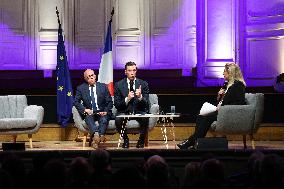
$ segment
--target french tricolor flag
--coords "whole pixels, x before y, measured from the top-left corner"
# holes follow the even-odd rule
[[[98,82],[104,83],[108,85],[109,93],[110,91],[111,96],[114,96],[113,77],[113,68],[112,49],[112,39],[111,26],[112,18],[111,18],[108,24],[108,26],[106,38],[105,42],[104,51],[101,59],[98,77]],[[115,11],[112,11],[112,13],[111,17],[113,16],[113,12]]]

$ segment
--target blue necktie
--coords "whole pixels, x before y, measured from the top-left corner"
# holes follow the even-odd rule
[[[91,94],[92,106],[92,110],[95,111],[97,110],[95,99],[94,94],[94,89],[93,88],[95,87],[91,86]]]

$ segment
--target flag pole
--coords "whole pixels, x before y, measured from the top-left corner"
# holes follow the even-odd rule
[[[59,12],[57,8],[57,7],[56,5],[56,10],[57,20],[60,28],[61,28],[61,24],[59,16]]]
[[[111,23],[114,13],[114,6],[111,12],[111,16],[110,21]]]

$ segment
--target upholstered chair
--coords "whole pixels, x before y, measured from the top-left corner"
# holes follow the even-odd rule
[[[72,111],[73,115],[74,125],[78,130],[84,134],[83,141],[83,148],[85,147],[86,143],[87,137],[89,133],[88,127],[85,122],[80,115],[77,109],[73,106]],[[156,94],[149,94],[150,108],[150,114],[156,114],[159,112],[158,97]],[[128,135],[129,134],[139,134],[139,123],[135,120],[131,120],[129,121],[128,121],[126,126]],[[109,124],[106,132],[106,134],[113,134],[117,133],[114,118],[109,121]],[[149,120],[148,131],[151,131],[157,123],[158,119],[158,118],[151,117]],[[147,132],[145,139],[145,146],[148,146],[148,134]],[[114,116],[117,115],[117,111],[115,107],[113,107],[112,112]]]
[[[212,130],[218,133],[232,135],[230,134],[237,135],[243,135],[243,140],[244,148],[247,148],[246,141],[246,136],[249,135],[251,142],[252,148],[255,149],[254,135],[258,130],[263,117],[264,107],[264,94],[260,93],[256,93],[254,94],[250,93],[246,93],[245,96],[247,105],[229,105],[221,106],[218,112],[217,121],[213,122],[211,126]]]
[[[44,112],[44,108],[42,106],[32,105],[27,105],[27,99],[25,95],[10,95],[6,96],[0,96],[0,135],[13,135],[13,142],[16,142],[17,135],[22,134],[28,134],[30,148],[33,148],[32,141],[32,134],[36,133],[39,129],[43,121]]]

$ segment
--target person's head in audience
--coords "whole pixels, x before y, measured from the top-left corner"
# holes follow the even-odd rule
[[[217,181],[223,181],[225,177],[225,175],[223,163],[218,160],[218,159],[213,158],[211,159],[205,160],[201,165],[201,176],[203,179],[207,179]]]
[[[66,163],[63,161],[65,160],[57,159],[52,159],[48,161],[44,167],[44,172],[43,176],[46,178],[49,178],[43,183],[41,183],[44,189],[49,189],[51,188],[56,189],[60,189],[64,188],[65,185],[67,168]]]
[[[184,173],[183,184],[184,188],[189,188],[199,179],[200,173],[200,169],[201,163],[199,162],[192,162],[188,163],[185,167],[185,171]]]
[[[83,187],[84,184],[88,182],[91,172],[90,166],[89,163],[86,158],[82,157],[75,157],[70,164],[68,171],[68,175],[67,173],[68,178],[67,180],[68,184],[73,185],[75,184],[79,186]]]
[[[169,168],[164,158],[158,155],[153,155],[147,160],[146,165],[146,171],[148,186],[148,188],[156,188],[160,186],[167,187],[169,186]]]
[[[145,179],[142,175],[141,173],[136,166],[132,165],[130,165],[130,166],[122,168],[118,170],[113,174],[110,185],[110,189],[116,189],[120,188],[127,189],[134,189],[132,188],[139,189],[145,189],[146,187],[146,183]]]
[[[94,85],[96,82],[96,76],[93,70],[92,69],[88,69],[84,71],[84,78],[86,82],[90,85]]]
[[[92,152],[90,158],[92,167],[94,172],[111,171],[111,157],[108,151],[99,148]]]
[[[251,178],[255,181],[258,181],[260,178],[260,169],[261,163],[264,157],[264,154],[261,152],[257,152],[259,151],[252,153],[248,159],[247,164],[248,173],[250,177],[253,177]]]
[[[230,87],[234,82],[236,80],[241,81],[246,87],[246,84],[244,80],[243,75],[240,68],[237,64],[233,63],[227,63],[226,62],[225,67],[223,74],[224,78],[228,83],[228,87]]]
[[[278,155],[276,154],[268,154],[267,156],[266,154],[261,163],[260,169],[261,173],[261,184],[264,186],[269,187],[282,186],[279,188],[283,188],[284,186],[284,159]]]
[[[218,160],[214,158],[210,159],[208,159],[201,163],[200,171],[200,175],[199,179],[195,182],[191,188],[196,189],[202,188],[206,188],[217,189],[226,188],[225,176],[224,172],[224,167],[222,163]]]

